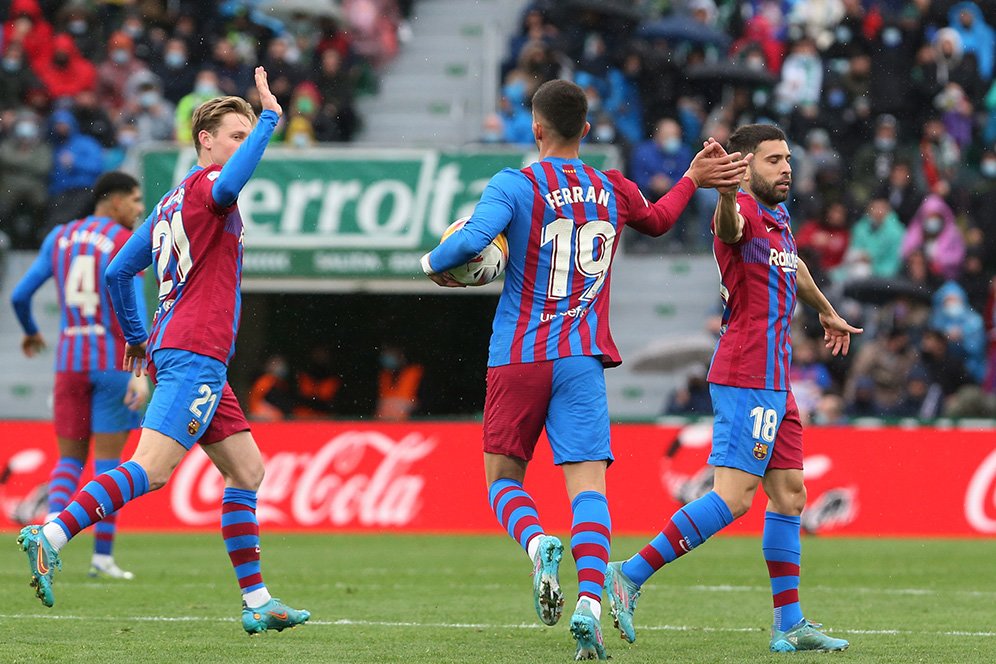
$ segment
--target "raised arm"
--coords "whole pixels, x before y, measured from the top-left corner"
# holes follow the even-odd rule
[[[212,197],[217,205],[223,208],[232,205],[256,168],[279,120],[282,110],[268,86],[266,73],[264,67],[257,67],[255,72],[256,84],[259,91],[263,109],[256,126],[224,166],[212,188]]]
[[[797,292],[799,299],[816,310],[825,333],[824,338],[826,347],[831,349],[833,356],[840,354],[847,355],[849,348],[851,334],[860,334],[864,329],[850,326],[835,310],[816,284],[804,261],[799,259],[797,263]]]

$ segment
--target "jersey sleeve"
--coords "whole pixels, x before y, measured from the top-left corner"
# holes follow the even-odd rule
[[[652,204],[648,202],[634,182],[624,178],[620,178],[623,184],[621,191],[627,203],[629,213],[627,223],[642,233],[656,237],[662,235],[671,229],[687,206],[697,187],[689,177],[682,177],[669,191]]]
[[[112,300],[113,308],[127,342],[132,345],[144,343],[148,337],[142,315],[138,310],[141,305],[141,298],[137,297],[135,276],[140,272],[152,264],[152,226],[156,213],[152,213],[132,235],[121,250],[110,263],[105,273],[105,282]]]
[[[225,210],[235,203],[239,194],[252,175],[261,158],[277,124],[279,117],[273,110],[264,110],[261,114],[256,126],[222,168],[211,190],[211,197],[219,213]]]
[[[516,196],[521,197],[523,188],[529,188],[526,179],[519,173],[510,169],[505,169],[493,177],[485,189],[471,217],[464,225],[460,231],[452,234],[429,254],[429,265],[434,272],[444,272],[468,261],[480,254],[489,243],[507,228],[514,215]]]
[[[51,231],[45,239],[34,262],[12,291],[11,300],[16,316],[25,334],[32,335],[37,334],[39,330],[31,312],[31,301],[35,292],[53,275],[52,258],[56,237],[62,227],[60,226]]]

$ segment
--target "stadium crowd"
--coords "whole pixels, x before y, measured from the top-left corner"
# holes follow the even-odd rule
[[[649,197],[657,198],[682,176],[702,139],[710,135],[723,143],[737,124],[772,121],[785,129],[793,142],[793,198],[788,201],[800,254],[820,284],[851,321],[866,328],[849,358],[831,358],[822,348],[819,323],[799,311],[792,381],[800,407],[810,419],[827,424],[864,416],[900,418],[996,416],[996,310],[992,277],[996,271],[996,230],[991,212],[996,201],[996,90],[992,77],[996,52],[996,3],[919,0],[654,0],[647,2],[534,0],[523,11],[520,29],[510,40],[502,70],[501,108],[486,120],[482,141],[531,145],[529,99],[537,86],[552,78],[571,78],[585,89],[589,100],[590,143],[618,145],[624,156],[625,171]],[[711,191],[699,191],[676,229],[662,242],[645,242],[634,234],[625,238],[630,251],[707,251],[711,244],[709,226],[716,199]],[[701,414],[709,408],[707,385],[699,368],[664,408],[671,414]]]
[[[118,168],[138,175],[134,147],[153,141],[190,141],[190,119],[196,105],[219,94],[243,95],[260,110],[253,80],[254,65],[266,66],[273,91],[287,114],[274,140],[302,148],[318,142],[350,141],[362,123],[355,106],[356,97],[377,90],[377,68],[396,54],[414,0],[352,0],[285,3],[260,0],[226,0],[214,3],[191,0],[4,0],[0,2],[0,66],[0,229],[10,236],[14,248],[36,248],[49,228],[88,213],[91,187],[102,172]]]

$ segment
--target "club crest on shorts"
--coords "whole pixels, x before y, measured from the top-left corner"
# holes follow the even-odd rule
[[[755,443],[753,450],[753,454],[756,459],[761,460],[765,459],[768,453],[768,445],[759,441]]]
[[[187,430],[190,435],[196,435],[199,430],[201,425],[200,421],[196,419],[193,419],[188,423]],[[757,453],[755,448],[755,454]]]

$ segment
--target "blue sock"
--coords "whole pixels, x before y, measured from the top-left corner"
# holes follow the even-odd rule
[[[774,627],[780,631],[785,631],[800,622],[803,618],[798,593],[801,558],[800,517],[784,515],[772,512],[766,512],[762,540],[762,550],[768,568],[773,597],[774,617]]]
[[[94,525],[94,554],[112,555],[114,539],[116,530],[116,512],[108,515]],[[120,463],[120,459],[94,459],[94,475],[100,475],[115,469]]]
[[[733,516],[726,504],[713,490],[709,493],[679,509],[660,533],[638,553],[622,564],[622,571],[627,577],[639,586],[663,566],[688,552],[731,523]]]
[[[509,479],[498,479],[489,488],[489,502],[499,522],[512,538],[516,540],[528,553],[528,544],[530,540],[544,532],[539,520],[537,509],[533,500],[529,494],[525,492],[520,482]]]
[[[61,457],[51,471],[48,486],[48,512],[57,514],[63,510],[77,492],[80,478],[84,464],[83,460],[70,457]]]
[[[261,572],[259,527],[256,515],[257,495],[255,491],[226,487],[223,494],[221,522],[223,539],[243,595],[266,587]]]
[[[579,597],[587,597],[597,602],[601,601],[602,588],[609,556],[611,536],[611,523],[607,500],[603,494],[595,491],[585,491],[578,494],[571,504],[573,516],[571,539],[571,551],[576,563],[579,589]]]
[[[76,497],[52,522],[62,530],[67,540],[72,538],[82,530],[118,510],[126,503],[145,494],[149,491],[148,477],[144,469],[134,461],[128,461],[106,473],[97,475],[79,491]]]

